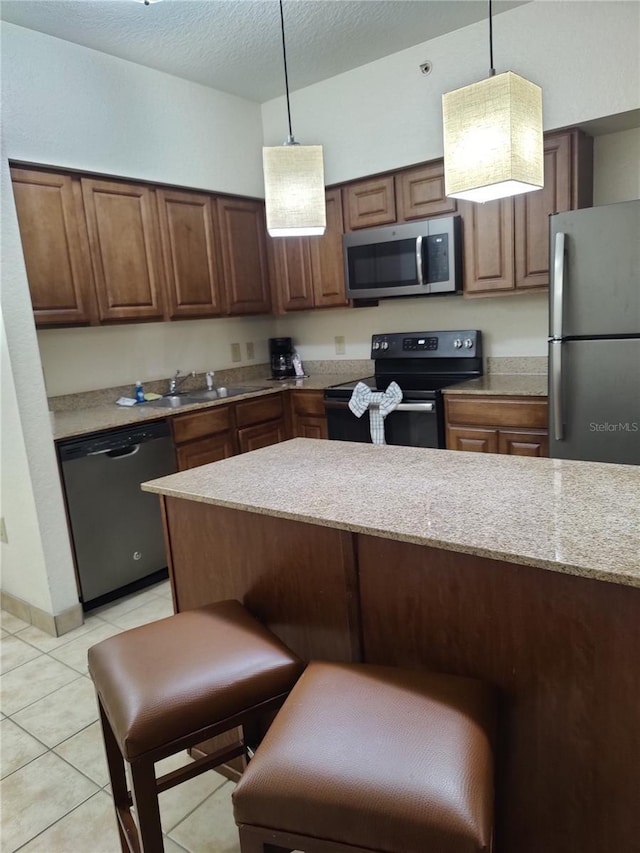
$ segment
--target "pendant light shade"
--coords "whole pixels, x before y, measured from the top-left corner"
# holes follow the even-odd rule
[[[495,76],[493,60],[492,0],[488,0],[489,20],[490,77],[442,96],[445,176],[445,192],[447,196],[482,202],[514,195],[543,188],[544,182],[544,162],[542,110],[542,91],[539,86],[510,71]]]
[[[512,72],[506,72],[444,95],[442,100],[445,162],[445,191],[447,196],[482,202],[542,188],[544,180],[543,170],[542,93],[541,88]]]
[[[263,147],[263,166],[265,185],[265,203],[267,230],[272,237],[303,236],[323,235],[326,228],[326,209],[322,145],[299,145],[294,139],[292,130],[282,0],[279,1],[289,136],[283,146]]]
[[[282,146],[263,148],[263,160],[267,230],[271,236],[278,237],[310,235],[322,235],[326,227],[326,211],[323,158],[323,150],[321,145],[286,144]]]

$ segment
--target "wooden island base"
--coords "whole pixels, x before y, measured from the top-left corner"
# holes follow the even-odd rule
[[[364,662],[419,667],[484,679],[499,688],[501,699],[497,785],[497,853],[632,853],[640,848],[640,589],[480,557],[170,497],[162,497],[175,607],[179,611],[230,597],[239,599],[302,658]]]

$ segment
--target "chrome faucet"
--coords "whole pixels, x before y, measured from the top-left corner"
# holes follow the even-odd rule
[[[187,379],[191,376],[195,377],[196,374],[194,370],[184,375],[185,376],[180,376],[180,370],[177,370],[175,376],[169,380],[169,385],[168,394],[172,395],[176,393],[178,387]]]

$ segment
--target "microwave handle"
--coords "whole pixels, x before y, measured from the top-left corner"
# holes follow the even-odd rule
[[[422,246],[423,236],[419,235],[416,239],[416,263],[418,284],[422,287],[424,287],[423,264],[423,259]]]

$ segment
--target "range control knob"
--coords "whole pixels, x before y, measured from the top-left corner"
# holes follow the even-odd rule
[[[388,349],[389,345],[387,341],[383,341],[381,344],[381,349],[386,350]]]
[[[463,343],[461,339],[458,338],[453,341],[453,344],[456,349],[457,349],[461,348],[463,345]]]
[[[473,340],[469,338],[468,338],[464,340],[464,347],[470,350],[473,346]]]
[[[380,344],[378,341],[374,341],[372,345],[372,349],[374,350],[378,350],[380,348]]]

